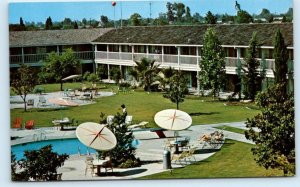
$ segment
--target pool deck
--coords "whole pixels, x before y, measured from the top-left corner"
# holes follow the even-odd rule
[[[137,130],[133,132],[134,136],[141,142],[136,151],[136,157],[139,157],[143,164],[139,167],[126,169],[114,168],[113,173],[110,171],[100,176],[92,176],[89,170],[85,176],[85,162],[84,162],[86,155],[70,155],[69,159],[65,161],[64,166],[58,169],[58,173],[62,173],[62,180],[100,180],[123,179],[132,179],[166,171],[163,167],[163,154],[165,147],[166,138],[159,138],[155,132],[146,129],[144,130]],[[230,126],[243,129],[246,129],[244,122],[237,122],[235,123],[226,123],[206,125],[196,125],[192,126],[187,130],[180,131],[180,136],[186,136],[190,137],[190,144],[193,147],[197,147],[197,151],[194,155],[195,159],[188,159],[186,164],[190,164],[194,162],[203,160],[211,156],[216,152],[208,145],[202,143],[197,140],[201,135],[214,132],[217,126]],[[51,139],[74,138],[76,137],[75,130],[60,131],[55,128],[40,128],[32,130],[21,130],[11,129],[11,137],[20,137],[14,140],[11,140],[11,145],[35,141],[41,139]],[[225,138],[252,144],[254,143],[246,139],[244,135],[223,130]],[[173,131],[164,131],[166,137],[173,137]],[[172,168],[184,167],[184,165],[172,162]]]

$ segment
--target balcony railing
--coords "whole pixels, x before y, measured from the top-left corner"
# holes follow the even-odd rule
[[[178,59],[178,56],[179,55],[163,54],[165,55],[159,54],[152,54],[138,53],[108,52],[97,51],[96,53],[95,51],[95,58],[98,59],[103,59],[124,60],[129,60],[140,61],[141,58],[146,57],[153,59],[157,62],[163,65],[168,65],[177,66],[178,64],[178,60],[179,60],[181,66],[197,66],[197,57],[200,65],[202,59],[200,56],[180,55]],[[238,58],[234,57],[226,57],[225,59],[225,63],[226,67],[237,67],[238,64]],[[264,65],[266,69],[274,69],[275,67],[274,59],[265,59],[265,65]],[[245,59],[240,57],[239,61],[240,60],[241,64],[245,64]],[[262,62],[262,59],[256,59],[261,62]]]
[[[47,58],[49,54],[47,53],[43,53],[39,54],[24,54],[23,56],[21,55],[10,55],[10,64],[19,64],[24,62],[25,63],[38,63],[43,61]],[[76,58],[82,60],[90,60],[94,59],[94,53],[91,51],[85,51],[83,52],[75,52],[73,53]]]

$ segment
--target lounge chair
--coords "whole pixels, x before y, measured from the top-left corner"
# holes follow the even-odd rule
[[[28,99],[27,104],[27,106],[34,106],[34,99]]]
[[[141,127],[146,128],[146,125],[150,122],[143,121],[138,124],[136,124],[128,126],[129,129],[140,128]]]
[[[25,127],[26,129],[31,130],[29,129],[34,129],[34,120],[30,120],[26,122]]]
[[[171,141],[175,141],[175,139],[173,138],[168,138],[165,144],[165,149],[171,150],[174,146],[174,144],[171,144]]]
[[[199,138],[200,143],[201,142],[204,142],[202,149],[206,144],[209,144],[212,148],[216,148],[220,146],[223,142],[224,144],[224,135],[222,131],[221,132],[217,131],[214,132],[210,134],[205,134]]]
[[[12,127],[15,128],[22,128],[22,118],[21,117],[17,117],[13,122],[13,123]]]
[[[39,101],[37,105],[40,106],[46,106],[47,101],[46,100],[44,96],[39,96]]]

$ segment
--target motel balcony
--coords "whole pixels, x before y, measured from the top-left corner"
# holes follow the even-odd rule
[[[185,55],[158,54],[135,53],[115,52],[95,51],[95,61],[96,63],[116,65],[131,66],[135,66],[134,61],[138,61],[144,57],[148,58],[153,59],[158,63],[159,63],[161,68],[170,67],[175,69],[179,69],[189,71],[200,71],[198,63],[201,63],[201,56]],[[240,61],[241,65],[245,63],[245,58],[227,57],[225,58],[226,70],[227,74],[236,74],[236,69]],[[273,77],[273,70],[275,67],[275,63],[274,59],[264,59],[264,60],[257,58],[261,63],[261,67],[265,68],[268,77]],[[293,62],[291,59],[289,62],[289,66],[293,66]]]
[[[10,55],[10,66],[13,67],[18,67],[20,63],[21,64],[24,63],[31,66],[41,66],[43,61],[46,59],[49,54],[50,53],[42,53],[40,54],[30,54]],[[93,62],[94,56],[94,52],[90,51],[82,51],[80,52],[75,52],[73,53],[75,57],[81,61],[81,63],[89,63]]]

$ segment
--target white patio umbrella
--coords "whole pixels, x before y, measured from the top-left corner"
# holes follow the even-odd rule
[[[87,122],[80,124],[76,129],[76,135],[79,140],[84,144],[87,146],[100,151],[105,151],[113,149],[116,146],[117,142],[115,135],[104,125],[101,125],[97,123],[91,122]]]
[[[186,129],[191,126],[192,122],[192,119],[190,115],[185,112],[179,110],[173,109],[168,109],[158,112],[154,117],[155,123],[159,126],[165,129],[171,130],[175,131],[182,130]]]
[[[72,79],[79,77],[81,77],[81,75],[77,74],[73,75],[71,75],[62,79],[64,81]]]

